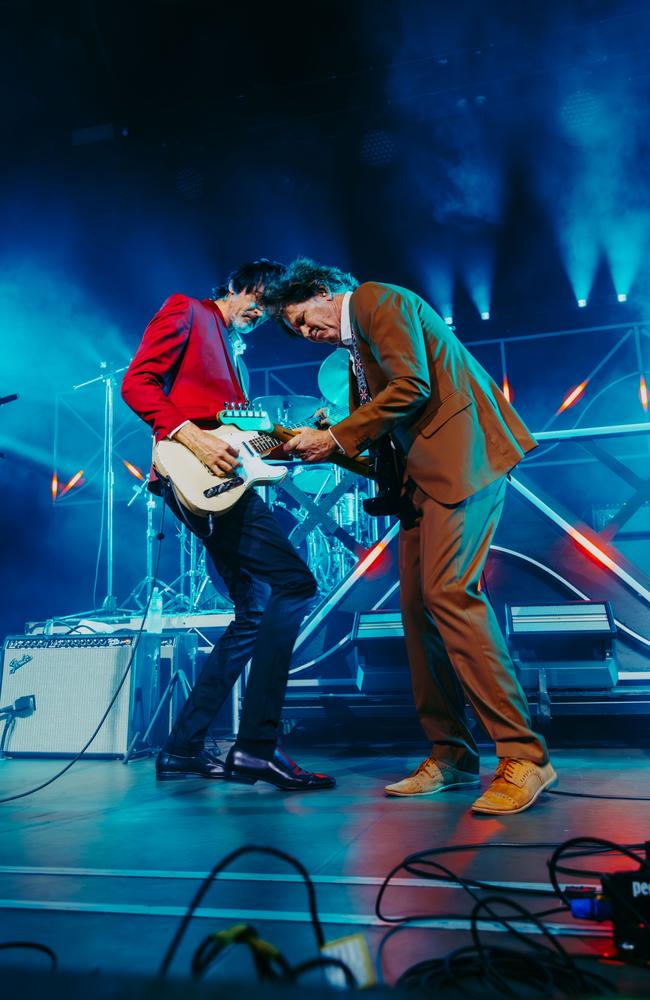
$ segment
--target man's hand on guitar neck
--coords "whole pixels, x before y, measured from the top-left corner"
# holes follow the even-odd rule
[[[188,421],[176,432],[172,438],[187,447],[210,470],[220,477],[227,473],[233,472],[240,464],[238,457],[238,450],[224,440]]]
[[[296,434],[284,446],[285,452],[289,454],[293,453],[302,460],[309,463],[326,461],[328,457],[336,450],[337,446],[331,434],[326,430],[317,430],[307,427],[298,429]]]

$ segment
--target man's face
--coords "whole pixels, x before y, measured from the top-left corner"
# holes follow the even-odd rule
[[[266,310],[257,302],[262,289],[235,292],[231,289],[228,294],[229,313],[228,328],[243,335],[248,333],[264,322],[267,317]]]
[[[341,319],[340,310],[335,299],[326,290],[311,298],[301,303],[288,305],[283,310],[283,317],[288,324],[297,334],[315,343],[341,344]]]

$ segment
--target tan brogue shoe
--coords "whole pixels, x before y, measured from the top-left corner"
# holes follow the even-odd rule
[[[501,758],[490,786],[473,804],[471,811],[496,815],[519,813],[532,806],[542,792],[557,782],[557,776],[550,762],[543,765],[538,765],[531,761],[511,758]]]
[[[449,763],[439,762],[431,757],[427,757],[410,776],[398,782],[385,787],[385,793],[390,796],[402,796],[431,795],[446,789],[477,786],[479,782],[478,774],[463,772]]]

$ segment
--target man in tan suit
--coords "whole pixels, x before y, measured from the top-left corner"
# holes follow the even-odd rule
[[[478,583],[503,506],[507,474],[537,443],[496,385],[433,309],[415,293],[393,285],[371,282],[359,285],[350,274],[300,258],[266,291],[264,300],[292,333],[316,343],[348,346],[352,360],[351,415],[326,430],[304,428],[287,447],[307,462],[323,462],[337,449],[352,458],[388,434],[405,459],[404,497],[412,512],[412,527],[403,519],[399,542],[400,600],[415,702],[423,730],[432,743],[431,753],[410,776],[386,787],[387,795],[435,794],[443,789],[479,785],[479,752],[465,719],[466,697],[495,744],[500,763],[489,787],[472,806],[474,812],[496,814],[518,813],[531,806],[542,792],[557,780],[542,737],[532,731],[527,704],[494,614]]]

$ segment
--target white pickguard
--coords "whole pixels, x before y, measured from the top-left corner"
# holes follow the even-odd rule
[[[153,464],[157,472],[164,477],[171,479],[178,497],[188,509],[205,516],[211,513],[217,515],[223,514],[233,506],[246,490],[253,486],[276,483],[285,478],[288,467],[270,465],[261,458],[248,443],[260,435],[260,430],[241,430],[234,426],[223,425],[208,431],[238,449],[240,465],[233,473],[219,477],[208,469],[187,447],[176,441],[166,439],[155,443],[153,451]]]

